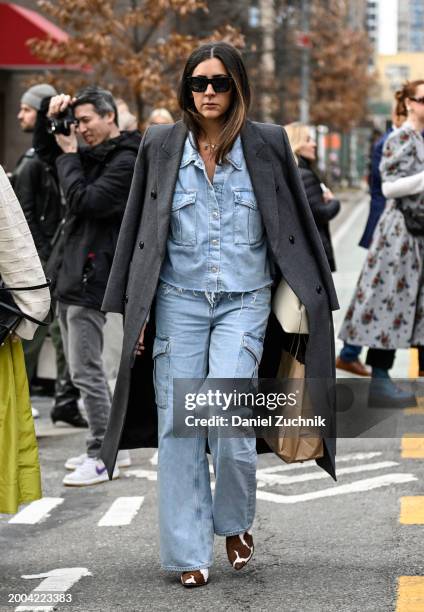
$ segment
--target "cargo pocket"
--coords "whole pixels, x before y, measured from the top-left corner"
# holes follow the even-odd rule
[[[152,357],[154,366],[153,373],[153,378],[155,393],[157,407],[163,409],[167,408],[170,370],[170,342],[169,338],[156,337],[154,341]]]
[[[170,230],[170,239],[176,244],[183,246],[195,246],[197,241],[196,232],[196,192],[175,192],[172,204]]]
[[[259,365],[262,357],[264,338],[255,336],[249,333],[243,334],[236,371],[236,378],[243,378],[248,379],[257,378],[258,374]]]
[[[234,243],[241,245],[258,245],[264,240],[264,228],[261,214],[258,208],[257,202],[253,190],[249,189],[239,189],[233,191],[234,201]]]

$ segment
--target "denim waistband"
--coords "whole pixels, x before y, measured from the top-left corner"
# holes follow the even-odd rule
[[[253,296],[253,303],[260,292],[269,291],[272,285],[272,282],[263,287],[253,290],[243,292],[239,292],[218,291],[220,292],[187,289],[175,286],[165,282],[166,281],[160,281],[158,288],[159,290],[163,290],[165,295],[172,292],[182,295],[189,293],[196,297],[204,296],[212,308],[221,297],[226,297],[230,300],[235,299],[241,299],[241,311],[243,308],[243,303],[246,296]]]

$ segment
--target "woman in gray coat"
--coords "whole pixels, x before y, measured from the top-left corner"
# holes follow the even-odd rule
[[[174,379],[252,379],[259,375],[275,377],[284,348],[299,344],[284,336],[270,313],[272,285],[283,275],[306,307],[311,331],[303,354],[307,376],[324,382],[313,397],[322,409],[328,407],[324,456],[317,462],[334,477],[335,432],[332,411],[334,407],[325,382],[334,378],[334,345],[331,309],[338,306],[328,265],[285,133],[278,126],[252,123],[246,117],[250,100],[249,84],[240,53],[228,43],[211,43],[196,50],[188,59],[180,84],[179,101],[184,121],[147,129],[138,155],[130,195],[103,305],[105,311],[124,312],[124,345],[110,419],[101,454],[111,477],[118,449],[159,444],[158,473],[161,559],[164,569],[181,572],[181,582],[186,587],[206,585],[212,560],[214,534],[225,536],[228,559],[236,571],[245,566],[253,554],[252,524],[254,519],[256,491],[256,440],[246,437],[223,437],[210,432],[207,439],[197,432],[181,437],[173,434],[173,423],[185,414],[184,406],[173,402]],[[216,482],[212,498],[206,450],[208,445],[212,455]]]
[[[385,143],[380,169],[382,181],[382,190],[388,202],[376,230],[351,303],[340,331],[340,338],[349,343],[373,348],[372,377],[369,400],[375,405],[415,405],[415,396],[393,385],[388,372],[393,364],[395,349],[416,346],[420,347],[420,375],[424,375],[423,347],[424,343],[424,288],[423,273],[424,251],[424,140],[422,134],[424,127],[424,79],[405,84],[397,94],[397,101],[403,105],[407,120],[400,128],[391,133]]]

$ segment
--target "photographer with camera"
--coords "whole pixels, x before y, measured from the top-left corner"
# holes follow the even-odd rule
[[[67,210],[63,233],[63,253],[56,280],[55,295],[58,301],[59,321],[72,379],[81,392],[89,423],[89,434],[87,440],[87,453],[67,460],[65,467],[74,471],[63,479],[63,484],[71,486],[84,486],[108,480],[105,466],[99,458],[100,449],[107,424],[111,403],[111,396],[102,360],[104,317],[101,307],[130,186],[140,140],[139,132],[120,132],[117,123],[117,109],[111,93],[98,87],[87,87],[79,92],[75,98],[62,94],[51,98],[48,111],[49,130],[54,136],[61,153],[55,161],[60,185],[65,197]],[[128,451],[119,455],[114,477],[119,477],[119,466],[129,465]],[[78,147],[77,133],[83,138],[86,146]],[[49,148],[52,157],[58,154],[57,146]]]
[[[45,269],[52,250],[52,243],[62,221],[63,209],[55,166],[48,163],[31,146],[20,159],[12,176],[12,183],[26,218],[41,262]],[[57,319],[49,326],[39,326],[32,340],[24,340],[23,344],[27,374],[30,385],[34,380],[40,353],[47,334],[50,333],[56,352],[56,363],[57,375],[55,387],[55,399],[51,414],[52,422],[63,421],[75,427],[89,427],[78,407],[79,392],[72,383],[63,350],[61,335]],[[22,132],[35,134],[39,124],[45,120],[41,108],[44,101],[58,94],[50,84],[38,84],[31,87],[23,93],[20,103],[20,109],[17,116]],[[33,416],[38,416],[37,411],[33,408]]]

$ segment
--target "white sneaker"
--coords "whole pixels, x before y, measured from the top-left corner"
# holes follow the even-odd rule
[[[35,408],[32,406],[31,407],[32,415],[33,419],[35,419],[39,418],[39,411]]]
[[[71,474],[66,475],[62,482],[64,485],[71,486],[85,486],[105,482],[109,480],[106,467],[102,460],[86,457],[82,464],[77,467]],[[112,478],[115,479],[119,477],[119,469],[116,465],[115,467]]]
[[[121,450],[118,452],[116,466],[120,468],[130,467],[132,463],[129,451],[127,450]],[[67,460],[65,464],[65,468],[69,470],[74,470],[84,463],[87,457],[86,453],[78,456],[72,457]]]

